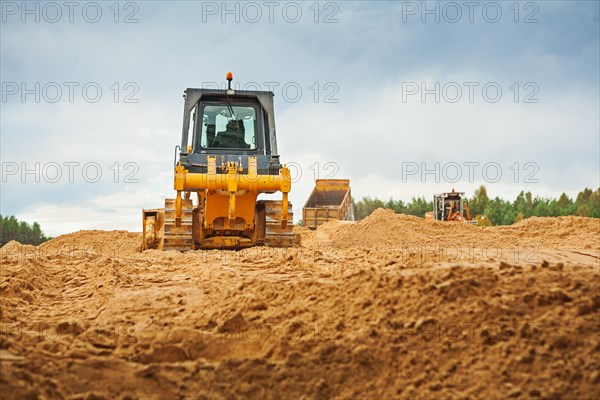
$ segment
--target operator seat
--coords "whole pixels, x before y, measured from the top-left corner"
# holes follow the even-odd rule
[[[213,142],[212,147],[225,148],[248,148],[251,146],[244,141],[245,131],[244,125],[242,120],[232,120],[227,123],[225,131],[218,132]]]
[[[206,131],[207,139],[206,143],[208,144],[208,147],[214,147],[213,143],[215,138],[215,133],[216,129],[215,124],[207,124],[206,127]]]

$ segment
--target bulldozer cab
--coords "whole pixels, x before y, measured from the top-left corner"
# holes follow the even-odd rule
[[[212,103],[204,103],[198,105],[194,113],[193,119],[196,125],[196,121],[201,117],[201,125],[199,130],[197,125],[195,131],[193,148],[195,152],[200,152],[205,150],[221,148],[226,149],[256,149],[257,137],[257,113],[256,105],[239,105]]]
[[[281,167],[277,150],[273,104],[273,93],[264,91],[242,91],[187,88],[185,96],[183,127],[179,158],[179,162],[191,172],[206,173],[207,158],[212,156],[216,157],[219,165],[225,165],[229,162],[236,162],[247,172],[249,157],[257,157],[258,174],[277,175]]]
[[[433,207],[434,207],[433,216],[435,220],[444,221],[461,221],[465,220],[470,220],[470,215],[465,215],[465,211],[466,205],[464,199],[464,192],[455,192],[453,189],[452,192],[441,193],[434,196]]]

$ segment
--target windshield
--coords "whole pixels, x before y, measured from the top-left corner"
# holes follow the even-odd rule
[[[201,144],[202,148],[215,148],[256,149],[256,111],[254,107],[250,106],[240,106],[224,104],[217,105],[205,105],[203,109],[202,121]]]

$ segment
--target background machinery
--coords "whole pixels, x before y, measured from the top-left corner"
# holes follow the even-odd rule
[[[472,220],[471,217],[467,202],[464,199],[464,192],[456,192],[453,188],[452,191],[434,195],[433,204],[433,211],[425,213],[425,219],[443,221],[463,222],[464,223],[477,224],[477,220]]]
[[[227,73],[228,90],[200,89],[189,88],[185,91],[182,138],[174,173],[175,198],[165,199],[164,209],[143,209],[143,249],[178,250],[183,251],[197,249],[236,249],[262,244],[278,247],[288,247],[294,243],[292,205],[287,201],[291,186],[290,170],[279,162],[274,117],[273,93],[265,91],[235,91],[231,89],[232,73]],[[260,193],[273,193],[282,192],[281,200],[257,200]],[[197,200],[194,205],[192,193]]]
[[[317,179],[315,187],[303,208],[302,222],[304,226],[313,229],[322,224],[330,220],[342,220],[353,221],[354,217],[349,180],[345,179]]]

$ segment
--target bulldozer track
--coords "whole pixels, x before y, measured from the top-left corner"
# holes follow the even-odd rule
[[[281,221],[282,201],[260,201],[264,204],[265,210],[265,245],[272,247],[291,247],[294,242],[292,205],[288,203],[288,221],[285,228],[282,227]]]
[[[175,199],[165,199],[164,218],[163,250],[171,250],[186,251],[193,250],[193,205],[191,199],[182,199],[182,206],[181,225],[176,227],[175,214]]]

